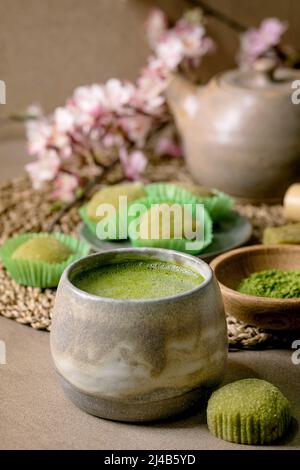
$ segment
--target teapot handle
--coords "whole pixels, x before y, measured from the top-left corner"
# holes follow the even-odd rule
[[[275,73],[278,66],[278,61],[274,58],[268,57],[264,57],[266,58],[261,58],[256,60],[253,67],[256,74],[255,81],[257,86],[266,86],[272,83],[276,82]]]

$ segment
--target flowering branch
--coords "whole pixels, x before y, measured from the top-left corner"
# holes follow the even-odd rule
[[[26,166],[35,187],[39,188],[46,182],[53,181],[53,199],[65,202],[65,206],[55,217],[51,227],[72,207],[80,200],[119,162],[125,179],[132,180],[141,179],[151,155],[166,156],[177,158],[182,156],[182,150],[171,113],[165,98],[165,91],[168,86],[171,74],[175,72],[183,73],[188,76],[199,67],[204,56],[215,51],[215,43],[206,33],[204,13],[217,19],[241,34],[241,47],[239,61],[241,66],[253,67],[258,58],[271,56],[283,61],[286,57],[279,43],[288,25],[275,18],[270,18],[263,21],[259,27],[246,30],[245,26],[200,0],[190,0],[193,4],[202,7],[186,12],[172,27],[163,12],[157,8],[153,10],[146,23],[146,34],[152,53],[140,75],[134,83],[112,79],[103,84],[95,84],[77,88],[64,106],[56,109],[53,114],[45,116],[39,107],[32,107],[28,110],[27,131],[29,154],[37,158]]]
[[[277,65],[281,63],[289,67],[300,68],[300,53],[294,48],[290,46],[285,47],[280,44],[281,38],[284,33],[287,29],[287,23],[281,21],[276,18],[268,18],[263,21],[258,29],[250,28],[212,6],[208,5],[204,0],[187,0],[192,4],[200,8],[206,16],[214,18],[227,26],[231,29],[240,34],[241,42],[241,49],[238,55],[238,62],[243,67],[252,68],[256,59],[266,55],[271,56]]]
[[[217,9],[209,5],[205,2],[201,0],[188,0],[190,3],[198,7],[200,7],[205,15],[213,17],[229,27],[235,31],[239,33],[244,33],[247,29],[247,27],[241,23],[225,14]]]
[[[45,182],[52,181],[54,186],[53,199],[64,201],[68,208],[78,201],[78,192],[85,195],[91,186],[97,183],[111,163],[118,160],[122,167],[124,179],[133,180],[141,179],[150,155],[177,157],[182,156],[182,151],[171,114],[166,101],[164,93],[168,85],[171,72],[198,67],[203,56],[214,50],[214,43],[206,34],[201,15],[195,12],[186,14],[170,28],[163,11],[156,9],[151,14],[146,25],[146,32],[152,52],[147,64],[135,83],[111,79],[104,84],[96,84],[77,88],[64,107],[57,108],[52,115],[45,116],[39,108],[31,108],[28,113],[33,117],[27,121],[28,152],[37,159],[26,166],[35,187],[40,188]]]

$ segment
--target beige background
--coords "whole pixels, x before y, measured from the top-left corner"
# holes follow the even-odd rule
[[[134,79],[146,59],[148,51],[144,36],[143,28],[146,16],[153,4],[161,7],[175,20],[190,2],[182,0],[5,0],[0,1],[0,78],[7,83],[7,105],[0,107],[0,115],[22,111],[30,103],[39,102],[48,110],[64,102],[66,98],[77,85],[102,81],[114,76],[123,78]],[[300,45],[300,30],[297,25],[300,12],[300,0],[206,0],[211,4],[228,13],[245,24],[255,25],[264,17],[275,15],[290,22],[290,30],[286,36],[286,41]],[[203,76],[207,78],[217,71],[232,66],[237,45],[237,35],[212,19],[209,23],[209,29],[219,45],[219,51],[215,56],[206,60],[203,66]]]
[[[0,365],[0,413],[1,417],[0,430],[0,449],[106,449],[121,450],[129,449],[226,450],[252,450],[258,447],[234,444],[217,439],[207,430],[205,406],[189,416],[176,418],[158,423],[127,424],[104,420],[87,414],[75,407],[63,394],[54,371],[49,349],[49,333],[38,331],[10,320],[0,317],[0,338],[6,342],[7,356],[7,365]],[[291,360],[292,350],[264,351],[243,351],[230,353],[225,382],[251,377],[262,378],[278,386],[290,401],[292,406],[293,420],[290,430],[286,437],[273,445],[261,447],[258,449],[273,450],[285,449],[300,450],[299,424],[300,420],[300,383],[299,379],[300,365],[293,365]]]

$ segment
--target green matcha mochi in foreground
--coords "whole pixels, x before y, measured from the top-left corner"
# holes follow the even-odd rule
[[[205,280],[202,276],[193,270],[181,265],[160,261],[155,261],[134,260],[117,264],[105,265],[75,274],[72,281],[75,286],[84,291],[98,296],[116,299],[130,299],[134,300],[143,299],[152,299],[173,296],[188,291],[200,285]]]
[[[52,264],[61,263],[67,260],[74,252],[65,244],[59,240],[53,237],[49,236],[39,237],[32,238],[28,240],[23,243],[14,251],[12,255],[12,259],[16,260],[39,261],[46,262]]]
[[[209,430],[217,437],[231,442],[243,444],[250,444],[254,445],[271,443],[285,434],[290,424],[291,418],[290,404],[278,388],[263,380],[255,379],[245,379],[234,382],[223,387],[214,392],[208,402],[207,415],[207,421]]]

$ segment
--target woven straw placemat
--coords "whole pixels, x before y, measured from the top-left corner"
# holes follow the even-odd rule
[[[46,231],[56,214],[53,210],[53,203],[50,188],[46,188],[42,191],[33,190],[29,179],[25,176],[10,181],[0,186],[0,244],[10,237],[18,233]],[[40,289],[21,286],[12,280],[0,263],[0,314],[23,324],[42,330],[50,330],[52,312],[55,296],[55,289]],[[290,339],[287,335],[271,333],[246,324],[231,317],[227,317],[229,345],[231,349],[277,347],[291,344]],[[251,242],[258,242],[261,238],[263,230],[266,226],[276,226],[285,223],[281,206],[263,206],[257,207],[249,205],[237,206],[238,211],[249,218],[253,225],[253,236]],[[59,223],[55,225],[54,230],[70,234],[76,234],[80,219],[78,213],[78,207],[74,207],[61,218]],[[178,164],[169,165],[151,168],[151,180],[175,180],[178,175]],[[188,181],[188,174],[180,167],[181,180]],[[114,177],[110,175],[110,181],[114,182]]]

